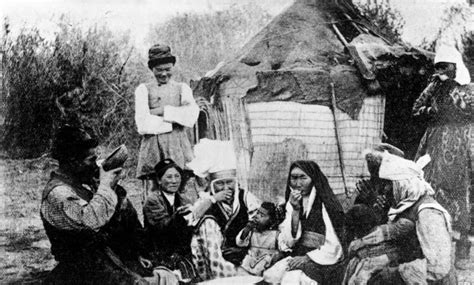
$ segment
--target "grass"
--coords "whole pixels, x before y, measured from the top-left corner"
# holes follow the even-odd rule
[[[37,283],[38,277],[44,276],[46,272],[52,269],[56,264],[50,252],[50,245],[42,225],[39,214],[39,209],[42,190],[48,179],[50,173],[55,167],[55,162],[47,157],[37,159],[27,160],[20,160],[0,159],[0,200],[4,203],[0,203],[0,284],[18,283],[25,284],[32,284]],[[141,214],[140,193],[139,195],[140,183],[137,179],[128,178],[121,183],[129,192],[130,197],[139,214]],[[471,264],[468,270],[458,271],[458,281],[463,284],[474,284],[474,252],[474,248],[471,252]]]
[[[50,172],[56,167],[55,161],[47,157],[43,157],[38,159],[22,160],[0,159],[0,201],[0,246],[0,284],[11,283],[34,283],[35,278],[52,269],[56,264],[50,252],[50,246],[39,215],[42,190],[48,180]],[[121,183],[129,190],[129,196],[140,214],[141,212],[140,196],[137,190],[140,189],[140,181],[129,178]]]

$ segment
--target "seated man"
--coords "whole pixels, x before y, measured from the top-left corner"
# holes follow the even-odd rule
[[[370,173],[370,179],[362,179],[357,182],[356,186],[356,190],[358,194],[354,202],[354,205],[361,204],[366,205],[373,210],[374,213],[377,220],[377,224],[382,224],[387,222],[387,214],[389,209],[389,205],[387,199],[387,194],[391,188],[391,183],[384,179],[380,179],[376,173],[377,170],[372,167],[373,163],[368,162],[368,169]],[[382,152],[386,151],[392,154],[400,157],[404,157],[404,152],[396,147],[386,143],[380,143],[373,146],[373,151],[377,151]],[[349,238],[349,242],[353,239]]]
[[[399,218],[393,223],[383,225],[379,225],[379,220],[374,211],[369,207],[363,204],[356,204],[346,214],[345,220],[346,226],[346,235],[353,238],[347,240],[352,242],[349,248],[349,262],[346,268],[344,278],[343,284],[366,284],[374,274],[390,265],[398,265],[401,258],[400,253],[402,249],[401,243],[415,228],[415,223],[408,219]]]
[[[53,157],[59,161],[59,171],[53,172],[43,192],[41,207],[41,217],[48,237],[51,243],[51,251],[58,263],[44,282],[48,284],[148,284],[147,280],[129,268],[126,264],[130,264],[129,256],[143,271],[151,264],[139,256],[138,252],[126,252],[125,248],[137,242],[127,237],[134,225],[123,225],[130,220],[136,221],[136,213],[126,197],[124,190],[117,185],[121,168],[105,171],[97,166],[95,150],[97,143],[89,134],[80,128],[65,126],[60,129],[55,139],[53,151]]]

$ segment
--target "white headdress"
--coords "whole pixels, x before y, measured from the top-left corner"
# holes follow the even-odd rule
[[[437,48],[434,63],[445,62],[452,63],[456,64],[456,76],[454,80],[460,84],[460,85],[464,85],[469,84],[471,80],[469,72],[464,63],[461,54],[455,47],[443,45]]]
[[[194,152],[195,158],[186,165],[193,170],[195,174],[201,177],[205,177],[210,174],[212,175],[216,175],[220,173],[229,173],[230,176],[233,171],[233,175],[235,178],[236,164],[236,159],[232,141],[220,141],[216,140],[202,139],[194,148]]]

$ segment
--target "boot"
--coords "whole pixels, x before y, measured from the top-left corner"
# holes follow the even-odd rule
[[[461,236],[461,239],[456,242],[455,261],[455,267],[460,270],[467,270],[470,263],[470,253],[471,243],[468,238],[469,237]]]

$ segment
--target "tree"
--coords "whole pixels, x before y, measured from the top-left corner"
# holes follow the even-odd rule
[[[371,21],[371,22],[385,38],[393,42],[401,42],[401,37],[403,29],[405,23],[399,11],[395,9],[390,5],[388,0],[381,0],[379,1],[367,1],[365,4],[359,3],[358,7],[362,14],[364,16]]]

